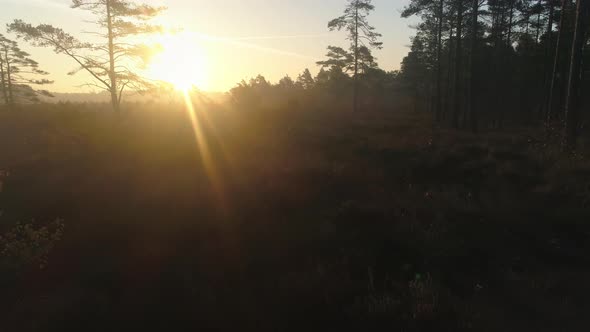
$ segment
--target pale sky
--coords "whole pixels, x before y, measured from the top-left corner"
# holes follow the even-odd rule
[[[143,0],[148,4],[168,6],[168,10],[159,18],[159,23],[172,28],[181,28],[194,34],[213,38],[194,38],[203,57],[207,76],[207,91],[226,91],[240,81],[261,74],[274,83],[287,74],[294,78],[307,67],[315,74],[319,69],[315,62],[324,58],[327,45],[348,46],[342,33],[328,31],[327,22],[341,14],[347,1],[342,0]],[[81,39],[88,38],[81,31],[92,29],[83,22],[89,18],[81,11],[68,8],[72,0],[0,0],[2,7],[0,14],[1,33],[7,34],[3,26],[17,18],[32,24],[47,23],[59,27]],[[400,12],[409,0],[374,0],[375,10],[368,19],[383,36],[384,48],[374,52],[381,67],[387,70],[399,69],[403,57],[407,54],[410,37],[414,32],[409,26],[416,21],[400,18]],[[55,83],[47,89],[58,92],[80,92],[89,89],[77,87],[90,79],[85,74],[79,73],[72,77],[65,74],[76,66],[67,56],[53,54],[51,50],[35,48],[21,41],[21,48],[31,53],[45,71],[49,71]]]

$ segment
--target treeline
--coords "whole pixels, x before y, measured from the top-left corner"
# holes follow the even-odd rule
[[[418,15],[421,19],[411,45],[411,51],[403,61],[401,73],[403,80],[409,84],[416,99],[423,101],[422,107],[432,111],[439,122],[457,128],[469,129],[475,132],[482,127],[491,128],[503,128],[507,122],[522,124],[545,123],[550,128],[564,129],[564,147],[571,149],[575,147],[581,124],[580,118],[581,110],[589,106],[590,84],[584,73],[589,69],[587,64],[590,57],[587,47],[589,39],[589,5],[587,0],[564,0],[560,2],[553,0],[412,0],[402,13],[403,18]]]
[[[353,100],[348,96],[353,96],[355,90],[359,91],[357,107],[377,109],[387,108],[397,101],[392,91],[400,91],[401,83],[399,79],[399,72],[395,71],[387,72],[377,67],[369,69],[358,75],[356,82],[354,76],[347,75],[340,66],[333,66],[328,69],[321,68],[315,78],[307,68],[295,79],[287,75],[275,83],[268,81],[264,76],[260,75],[247,81],[243,80],[235,87],[230,90],[230,96],[233,102],[240,106],[253,107],[268,105],[278,105],[285,104],[293,106],[306,102],[313,103],[318,106],[327,105],[349,108],[355,107]]]
[[[378,66],[377,59],[372,55],[372,50],[382,48],[383,44],[380,40],[381,36],[369,22],[368,17],[375,8],[371,0],[347,0],[344,10],[342,15],[329,21],[327,26],[330,31],[346,31],[347,47],[328,45],[325,59],[316,62],[321,68],[315,79],[307,68],[295,81],[287,75],[276,84],[269,83],[262,75],[248,81],[243,81],[230,91],[233,100],[240,104],[259,105],[264,102],[274,104],[274,101],[289,100],[291,104],[298,103],[302,100],[311,100],[317,105],[328,102],[332,107],[349,108],[353,110],[389,108],[394,104],[399,104],[399,95],[394,92],[403,91],[404,84],[400,79],[399,71],[385,71]]]
[[[432,111],[439,123],[458,129],[469,129],[475,132],[483,128],[500,129],[509,123],[526,124],[543,123],[563,134],[564,148],[574,149],[583,120],[581,110],[590,105],[590,83],[585,75],[590,57],[587,47],[589,40],[590,0],[412,0],[402,13],[403,17],[417,16],[421,18],[408,55],[404,58],[400,72],[387,72],[379,68],[372,51],[383,47],[381,36],[369,22],[369,14],[376,9],[370,0],[347,0],[342,15],[328,22],[327,29],[346,32],[346,44],[342,46],[329,45],[325,59],[317,62],[321,69],[316,78],[307,70],[296,79],[286,77],[276,84],[271,84],[261,76],[240,84],[231,91],[231,96],[239,103],[254,104],[280,96],[295,100],[297,96],[321,96],[326,100],[348,100],[353,110],[389,105],[396,91],[412,96],[417,107]],[[154,89],[154,84],[125,64],[138,62],[153,52],[147,45],[129,42],[128,37],[158,33],[163,27],[147,23],[165,9],[121,0],[72,0],[72,8],[90,11],[95,17],[101,42],[94,44],[81,41],[60,29],[46,24],[36,26],[17,20],[8,25],[8,32],[35,46],[52,48],[56,53],[66,55],[79,66],[70,74],[85,71],[94,79],[86,85],[99,88],[109,93],[113,109],[118,110],[125,91],[143,91]],[[29,85],[52,83],[37,77],[47,74],[13,41],[0,36],[0,59],[1,97],[7,104],[14,103],[17,89],[32,96],[40,94]]]

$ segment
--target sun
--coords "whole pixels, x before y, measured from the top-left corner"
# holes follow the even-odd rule
[[[193,88],[197,88],[201,90],[206,90],[208,81],[208,68],[205,53],[199,42],[199,39],[188,33],[178,33],[174,34],[167,34],[161,35],[156,38],[155,43],[159,51],[153,58],[148,68],[148,76],[153,79],[167,82],[173,85],[178,90],[186,91]]]

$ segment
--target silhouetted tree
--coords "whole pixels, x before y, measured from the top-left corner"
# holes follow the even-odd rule
[[[563,0],[559,9],[556,0],[462,0],[443,0],[441,13],[441,3],[436,0],[411,0],[403,15],[420,14],[421,22],[416,25],[417,32],[412,41],[411,51],[402,63],[401,78],[404,85],[412,90],[416,99],[427,101],[433,95],[435,109],[439,109],[438,84],[447,92],[441,118],[450,110],[452,126],[458,128],[468,124],[474,133],[488,120],[488,128],[501,128],[506,120],[529,122],[537,118],[540,110],[554,126],[562,124],[551,121],[562,119],[564,109],[566,124],[563,143],[566,149],[572,149],[575,145],[582,110],[588,101],[583,92],[590,87],[582,75],[588,69],[583,66],[590,61],[590,53],[588,49],[590,23],[586,0],[580,0],[575,13],[571,8],[572,0]],[[429,89],[437,92],[428,93]],[[440,80],[441,75],[447,79]]]
[[[97,82],[87,84],[110,92],[112,106],[115,111],[119,111],[122,95],[126,88],[141,90],[150,86],[150,82],[139,76],[132,65],[140,60],[145,60],[151,53],[147,46],[136,43],[132,37],[142,34],[154,33],[160,31],[160,27],[146,23],[165,9],[144,4],[136,4],[127,0],[72,0],[72,8],[86,10],[96,17],[95,23],[101,29],[93,34],[102,39],[103,43],[94,43],[82,42],[60,29],[46,24],[42,24],[35,27],[20,20],[16,20],[8,26],[10,31],[14,32],[20,37],[36,46],[53,48],[55,53],[68,55],[80,66],[69,74],[83,70],[87,71]]]
[[[367,18],[370,12],[375,9],[372,0],[348,0],[348,4],[343,15],[330,21],[328,24],[329,31],[337,30],[339,31],[343,29],[347,31],[347,38],[351,43],[348,56],[343,58],[352,57],[354,86],[353,87],[353,108],[356,112],[358,108],[359,86],[359,75],[362,58],[372,48],[382,48],[382,43],[378,41],[382,34],[376,33],[374,27],[369,24]]]
[[[12,105],[18,102],[37,102],[39,95],[50,96],[52,95],[44,90],[35,90],[29,85],[42,85],[54,83],[52,81],[45,79],[39,77],[48,75],[48,73],[40,69],[38,63],[30,57],[30,54],[24,51],[19,48],[17,42],[11,40],[0,34],[0,86],[4,100],[6,105]]]
[[[326,60],[315,62],[324,68],[331,68],[336,67],[343,71],[349,72],[350,71],[354,73],[355,67],[355,63],[358,64],[353,55],[353,54],[340,47],[334,46],[328,46],[328,52],[326,55],[327,59]]]
[[[1,50],[0,51],[0,88],[5,104],[9,104],[9,100],[7,88],[7,74],[4,69],[5,66],[4,61],[4,56]],[[8,40],[4,38],[4,37],[0,35],[0,44],[3,44],[8,43]]]
[[[566,118],[566,126],[564,138],[564,148],[567,150],[573,150],[576,146],[578,131],[579,113],[581,94],[581,84],[583,72],[582,65],[582,54],[586,38],[586,34],[588,30],[588,8],[589,10],[588,0],[577,0],[574,36],[573,38],[569,74],[567,86],[566,102],[565,106]]]
[[[569,0],[562,0],[560,14],[559,30],[558,31],[557,42],[555,48],[553,63],[553,67],[551,73],[551,82],[549,86],[548,98],[547,105],[547,120],[550,121],[556,117],[558,112],[555,110],[554,104],[556,85],[559,78],[560,48],[561,49],[564,37],[565,24],[566,16],[565,14]]]
[[[402,17],[406,18],[414,15],[421,14],[424,22],[430,19],[430,17],[434,17],[436,21],[436,30],[433,34],[436,41],[436,74],[435,83],[436,85],[434,97],[434,107],[435,117],[437,121],[440,121],[442,114],[442,49],[442,39],[445,15],[444,11],[445,7],[445,0],[412,0],[409,5],[405,7],[402,13]],[[426,27],[422,25],[419,29]]]
[[[437,14],[438,23],[437,38],[437,67],[436,90],[436,104],[435,108],[436,120],[439,121],[441,120],[442,105],[442,35],[443,31],[444,9],[444,0],[439,0],[439,4]]]
[[[406,89],[413,95],[415,110],[417,110],[421,101],[427,98],[426,96],[431,76],[432,63],[426,42],[421,34],[419,34],[412,39],[411,50],[406,57],[402,61],[400,77]]]
[[[303,72],[303,73],[298,76],[297,80],[297,84],[302,88],[306,90],[312,89],[314,86],[315,82],[313,77],[310,71],[306,68]]]
[[[457,20],[455,51],[455,88],[453,108],[452,119],[452,124],[454,128],[459,128],[459,116],[462,110],[464,98],[463,91],[463,62],[462,35],[464,8],[463,0],[456,0]]]
[[[245,108],[256,107],[260,106],[264,98],[273,95],[272,88],[272,84],[268,82],[264,76],[258,75],[257,77],[250,79],[247,83],[244,79],[235,87],[230,90],[230,95],[235,103],[240,106],[244,106]],[[292,84],[292,80],[290,79]]]
[[[279,80],[278,85],[280,88],[285,89],[293,89],[296,85],[295,86],[295,81],[288,75],[286,75],[286,76]]]
[[[476,103],[475,104],[476,98],[477,88],[476,84],[477,80],[477,67],[478,63],[476,58],[478,42],[478,26],[480,0],[472,0],[471,27],[470,39],[471,45],[471,49],[470,53],[471,57],[470,84],[470,89],[469,108],[471,129],[474,133],[478,131],[478,127],[479,115]]]
[[[544,90],[548,92],[551,87],[551,69],[553,50],[552,44],[553,34],[553,26],[554,18],[555,0],[547,0],[547,6],[549,10],[547,28],[546,32],[547,40],[545,47],[545,58],[546,63],[544,71]],[[543,100],[543,104],[541,109],[547,112],[548,110],[549,98],[550,94],[547,92],[547,99]]]

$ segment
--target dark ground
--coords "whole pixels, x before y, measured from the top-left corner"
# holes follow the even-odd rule
[[[563,155],[538,131],[518,130],[476,136],[433,128],[427,116],[400,112],[352,114],[321,110],[244,111],[218,110],[199,117],[207,149],[199,148],[188,117],[180,112],[136,111],[116,116],[107,112],[79,112],[73,106],[0,113],[0,168],[2,175],[0,234],[5,234],[1,247],[0,331],[239,331],[243,330],[272,331],[586,331],[590,326],[590,162],[581,155]],[[26,230],[14,230],[16,222],[31,224]]]

